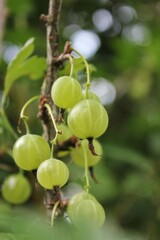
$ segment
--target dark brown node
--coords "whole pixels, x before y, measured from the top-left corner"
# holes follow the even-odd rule
[[[94,156],[98,156],[99,155],[95,152],[95,148],[93,142],[93,138],[91,137],[87,139],[88,141],[88,147],[91,152]]]

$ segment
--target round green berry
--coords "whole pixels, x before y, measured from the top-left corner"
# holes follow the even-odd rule
[[[108,116],[107,112],[103,106],[97,101],[92,99],[87,99],[81,101],[74,106],[69,113],[68,116],[67,122],[70,129],[74,135],[81,139],[94,138],[96,138],[100,136],[104,133],[108,126]]]
[[[66,124],[60,124],[58,127],[58,128],[62,133],[63,134],[58,134],[57,143],[59,146],[63,145],[63,142],[67,140],[73,136],[73,135],[70,130]],[[58,152],[57,156],[59,157],[63,157],[69,154],[69,150],[65,150],[61,151],[58,151]]]
[[[7,177],[4,182],[3,182],[1,191],[2,193],[3,198],[8,202],[12,204],[21,204],[28,200],[31,194],[31,187],[30,183],[26,177],[19,173],[17,174],[13,174]]]
[[[81,86],[77,80],[71,77],[67,76],[63,76],[63,77],[58,78],[54,83],[51,90],[51,95],[52,99],[57,106],[63,109],[65,109],[73,107],[76,103],[82,99],[82,91]]]
[[[85,167],[85,154],[86,154],[87,159],[87,163],[88,167],[96,165],[101,159],[102,157],[103,152],[101,144],[95,139],[93,140],[93,144],[95,148],[95,152],[98,154],[96,156],[92,154],[88,147],[88,141],[85,139],[81,141],[80,144],[77,144],[76,148],[71,149],[70,153],[71,155],[71,157],[74,163],[78,165],[78,166]],[[85,150],[85,153],[84,152]]]
[[[105,213],[103,208],[99,202],[90,194],[86,193],[81,193],[74,196],[73,196],[69,202],[67,210],[68,215],[73,224],[79,228],[80,227],[93,226],[97,228],[101,227],[103,224],[105,220]]]
[[[63,162],[59,160],[54,158],[50,158],[41,163],[37,171],[37,178],[40,185],[47,189],[52,189],[56,186],[62,187],[68,180],[69,176],[69,171],[67,165]]]
[[[38,135],[30,134],[26,134],[18,139],[15,143],[13,147],[13,157],[17,165],[21,168],[25,170],[32,170],[37,169],[41,162],[42,162],[50,157],[50,149],[49,145],[45,140],[44,138]]]

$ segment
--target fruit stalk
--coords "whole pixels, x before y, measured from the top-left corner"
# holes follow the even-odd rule
[[[76,49],[72,48],[71,50],[78,54],[82,59],[85,65],[86,70],[87,80],[85,84],[86,90],[86,97],[85,95],[86,99],[88,97],[88,93],[90,86],[90,75],[89,66],[87,61],[83,55],[78,51]]]
[[[39,98],[39,96],[35,96],[33,97],[26,102],[22,109],[20,114],[20,118],[18,124],[18,130],[21,134],[21,132],[19,128],[21,119],[23,120],[26,130],[27,133],[31,132],[29,131],[29,127],[27,123],[28,116],[25,115],[25,111],[26,109],[31,103]]]
[[[84,158],[85,164],[85,184],[84,188],[87,194],[89,191],[90,185],[89,181],[88,170],[88,161],[87,157],[86,150],[83,145]]]

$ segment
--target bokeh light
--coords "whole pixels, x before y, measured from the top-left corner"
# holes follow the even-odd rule
[[[3,58],[7,64],[8,63],[16,56],[16,54],[19,52],[20,48],[20,47],[16,45],[14,45],[10,43],[6,44],[4,47]]]
[[[87,58],[89,58],[93,56],[97,51],[99,48],[101,44],[100,39],[96,33],[92,31],[88,30],[81,30],[74,32],[71,36],[71,40],[73,48],[77,49],[83,55]]]
[[[146,46],[150,44],[151,42],[152,36],[150,31],[148,27],[141,23],[137,23],[139,24],[129,25],[125,27],[124,28],[122,32],[122,36],[129,41],[137,45],[144,46]]]
[[[107,30],[112,27],[113,23],[113,19],[112,15],[108,10],[104,9],[100,9],[96,10],[93,14],[92,19],[95,26],[98,32],[103,32]]]
[[[104,105],[108,105],[113,103],[116,97],[116,90],[113,84],[111,83],[106,79],[102,78],[97,78],[99,79],[94,79],[92,82],[91,87],[90,89],[99,97],[102,104]]]
[[[120,4],[116,4],[113,8],[113,15],[118,18],[120,22],[124,23],[128,23],[127,24],[131,22],[134,18],[137,18],[137,14],[134,8],[128,5],[126,5],[119,3]]]

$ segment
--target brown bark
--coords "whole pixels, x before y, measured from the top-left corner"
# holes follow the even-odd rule
[[[64,48],[64,52],[60,54],[58,49],[59,43],[59,19],[61,8],[62,0],[49,0],[49,6],[48,15],[41,15],[40,19],[46,21],[47,36],[47,40],[46,38],[47,44],[47,72],[42,86],[40,103],[39,106],[39,116],[42,121],[43,130],[45,138],[48,142],[54,138],[55,133],[54,129],[53,124],[50,119],[47,108],[44,106],[46,102],[49,104],[52,110],[54,116],[57,116],[56,107],[53,102],[51,98],[51,88],[53,84],[57,77],[58,70],[64,60],[66,60],[70,51],[70,44],[71,43],[67,42]],[[63,207],[65,207],[65,202],[63,202],[60,196],[60,192],[58,187],[51,190],[45,189],[44,203],[46,207],[49,218],[51,215],[52,209],[57,201],[61,202],[58,209],[57,209],[60,214]]]
[[[55,133],[54,129],[53,124],[50,119],[47,108],[44,106],[46,102],[49,104],[52,110],[54,116],[57,116],[56,106],[54,104],[51,98],[51,88],[54,82],[57,78],[59,68],[68,57],[71,51],[70,43],[66,42],[63,53],[59,54],[59,20],[62,2],[62,0],[49,0],[49,6],[48,15],[41,14],[40,19],[46,22],[47,36],[47,40],[46,38],[47,44],[47,72],[42,86],[40,103],[39,106],[39,116],[42,121],[43,130],[45,138],[49,143],[54,137]],[[62,202],[59,206],[58,212],[61,213],[62,208],[64,208],[67,203],[60,198],[60,191],[55,191],[55,189],[51,190],[46,189],[45,192],[44,203],[48,212],[48,216],[50,217],[53,208],[56,202],[60,200]]]
[[[47,110],[44,106],[46,102],[50,105],[54,113],[55,111],[55,107],[53,102],[51,98],[51,88],[53,83],[56,79],[57,78],[58,66],[56,65],[56,61],[52,61],[58,57],[59,53],[58,44],[59,46],[59,32],[58,28],[59,24],[59,19],[62,1],[63,0],[50,0],[49,3],[49,7],[48,14],[47,16],[43,15],[42,14],[40,18],[46,22],[47,38],[46,40],[47,44],[47,71],[43,84],[41,94],[40,109],[39,114],[43,124],[44,134],[47,141],[50,141],[53,137],[54,133],[53,130],[53,126],[50,120]]]
[[[56,112],[55,106],[51,98],[51,89],[52,85],[56,79],[57,77],[58,67],[53,59],[58,57],[59,53],[58,44],[59,46],[59,19],[62,1],[63,0],[50,0],[49,2],[49,6],[48,15],[41,15],[40,19],[44,20],[46,22],[47,40],[46,38],[47,46],[47,72],[42,86],[41,93],[41,98],[39,108],[39,117],[41,118],[42,122],[43,129],[44,135],[47,141],[49,142],[54,136],[54,129],[47,110],[44,106],[45,102],[49,104],[54,113]],[[48,212],[48,215],[50,218],[53,207],[57,200],[57,198],[56,194],[54,190],[47,190],[46,188],[45,192],[44,203]]]

